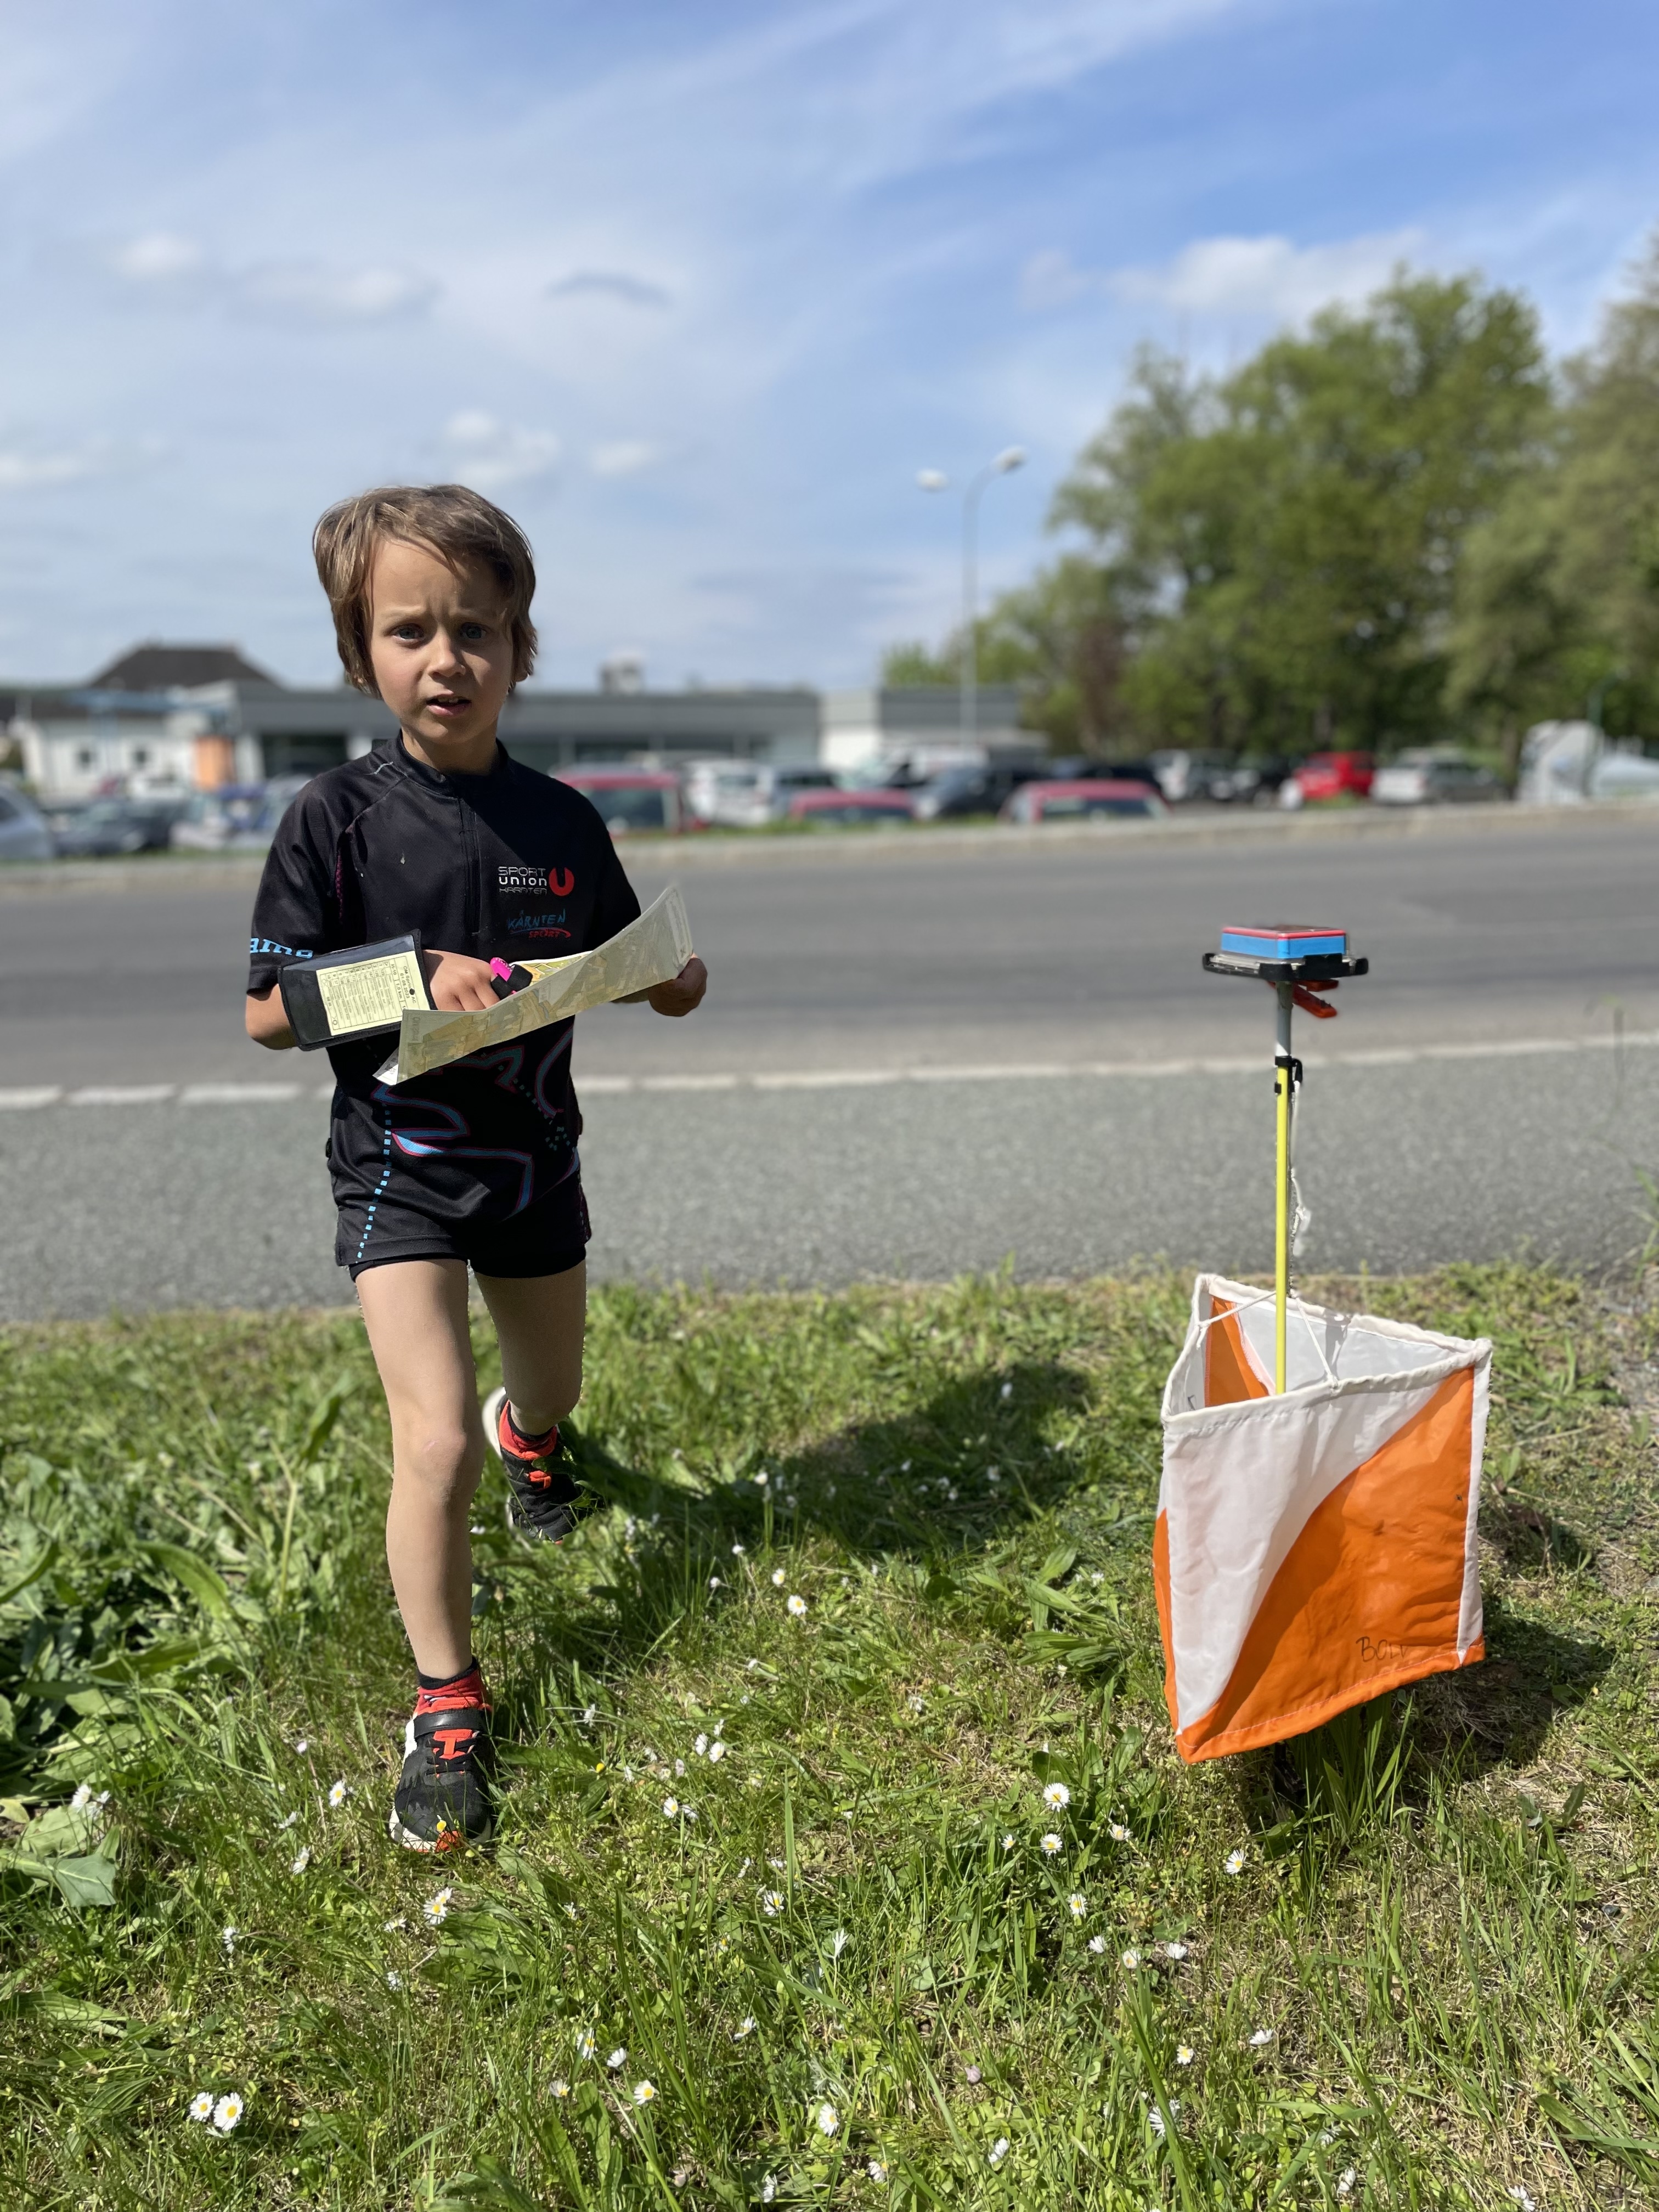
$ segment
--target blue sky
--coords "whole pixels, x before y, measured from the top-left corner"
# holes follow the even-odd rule
[[[946,628],[957,606],[957,507],[915,487],[921,466],[963,477],[1010,441],[1030,460],[983,505],[986,586],[1012,583],[1055,550],[1042,525],[1054,483],[1118,396],[1134,345],[1149,337],[1219,367],[1328,298],[1363,296],[1399,258],[1525,288],[1558,351],[1582,344],[1659,216],[1659,10],[1623,0],[83,0],[58,9],[0,2],[0,675],[75,678],[139,636],[234,641],[290,680],[332,680],[338,669],[307,554],[310,525],[328,500],[376,480],[461,477],[509,506],[538,548],[544,682],[586,684],[608,652],[642,651],[651,679],[868,681],[885,642]]]

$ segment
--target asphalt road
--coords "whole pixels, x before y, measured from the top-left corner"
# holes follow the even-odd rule
[[[1388,1270],[1522,1250],[1598,1267],[1626,1259],[1647,1233],[1638,1168],[1658,1164],[1659,1026],[1659,817],[1435,826],[1433,836],[1058,839],[1052,844],[920,841],[679,855],[677,866],[714,982],[706,1008],[682,1024],[626,1008],[583,1017],[577,1042],[597,1273],[832,1284],[873,1273],[939,1277],[1012,1259],[1021,1274],[1071,1273],[1146,1259],[1259,1268],[1269,1257],[1271,1141],[1266,994],[1205,977],[1197,959],[1222,921],[1290,914],[1346,921],[1375,972],[1344,990],[1341,1022],[1299,1028],[1310,1068],[1300,1165],[1314,1217],[1304,1265]],[[10,1317],[193,1302],[251,1304],[340,1299],[322,1151],[326,1066],[313,1056],[261,1054],[239,1035],[249,881],[165,868],[152,874],[0,886],[1,1313]],[[659,848],[634,868],[643,896],[665,881]]]

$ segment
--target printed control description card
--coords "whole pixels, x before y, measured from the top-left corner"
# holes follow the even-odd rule
[[[428,1006],[417,957],[410,951],[362,961],[319,966],[312,971],[332,1036],[339,1039],[363,1030],[397,1024],[409,1008]]]

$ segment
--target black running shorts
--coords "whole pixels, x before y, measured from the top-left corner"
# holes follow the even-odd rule
[[[402,1201],[419,1194],[404,1186],[374,1200],[349,1198],[338,1204],[336,1263],[348,1267],[353,1281],[368,1268],[416,1259],[460,1259],[483,1277],[533,1278],[563,1273],[583,1261],[592,1233],[578,1164],[574,1159],[563,1179],[520,1212],[505,1218],[439,1219]]]

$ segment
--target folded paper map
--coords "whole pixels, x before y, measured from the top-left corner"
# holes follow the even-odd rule
[[[588,951],[553,960],[521,962],[536,977],[534,982],[483,1012],[447,1012],[408,1007],[402,1013],[398,1053],[379,1072],[380,1080],[398,1085],[433,1072],[482,1048],[502,1043],[591,1008],[640,993],[677,975],[693,953],[692,938],[682,895],[677,884],[669,886],[640,917],[604,944]]]

